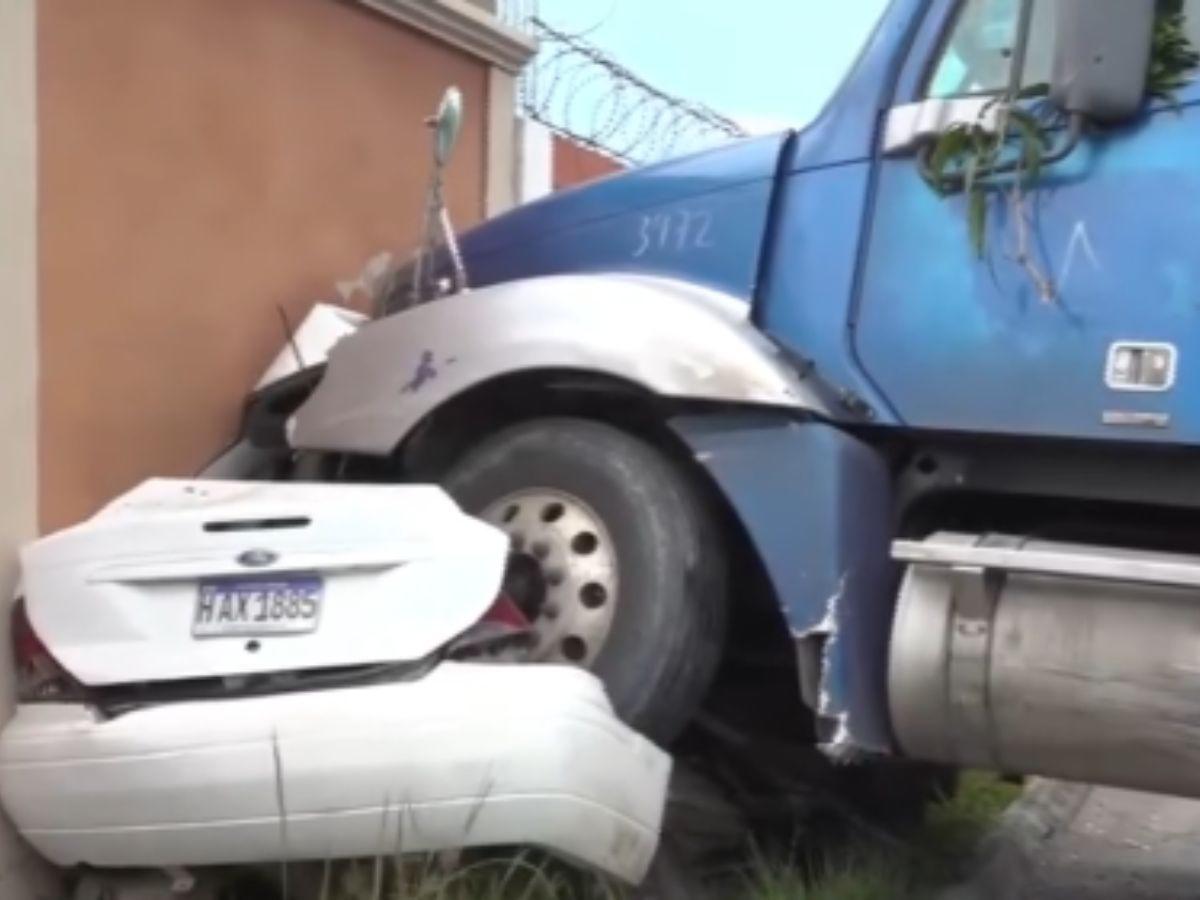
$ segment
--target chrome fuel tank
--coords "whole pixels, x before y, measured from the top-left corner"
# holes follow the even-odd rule
[[[894,733],[904,753],[920,759],[1200,797],[1200,557],[1043,542],[997,535],[938,534],[922,542],[897,542],[893,556],[907,564],[894,621],[889,666],[889,699]]]

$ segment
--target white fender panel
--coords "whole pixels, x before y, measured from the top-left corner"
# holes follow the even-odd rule
[[[340,341],[331,353],[326,377],[292,420],[291,441],[299,449],[389,454],[426,415],[460,393],[499,376],[538,369],[565,369],[594,372],[624,379],[666,397],[811,409],[822,408],[814,390],[749,321],[747,302],[685,282],[631,275],[568,275],[511,282],[445,298],[372,323]]]
[[[356,311],[326,303],[318,303],[310,311],[260,378],[254,390],[258,391],[309,366],[326,361],[330,350],[337,342],[353,332],[367,321],[367,317]]]

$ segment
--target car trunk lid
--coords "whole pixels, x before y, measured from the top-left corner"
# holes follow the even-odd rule
[[[22,552],[22,582],[30,625],[49,651],[80,683],[95,686],[309,670],[421,659],[481,619],[497,597],[507,556],[507,540],[498,530],[465,515],[438,487],[207,481],[153,479],[113,502],[90,520],[26,546]]]

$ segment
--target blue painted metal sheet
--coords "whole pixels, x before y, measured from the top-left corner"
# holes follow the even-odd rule
[[[1180,111],[1159,109],[1127,127],[1089,136],[1069,160],[1045,171],[1027,198],[1030,258],[1058,292],[1050,302],[1039,297],[1029,274],[1017,263],[1011,205],[1000,194],[991,198],[986,258],[977,260],[969,248],[963,197],[938,198],[921,179],[911,158],[883,161],[857,328],[857,347],[867,369],[907,424],[922,428],[1116,440],[1200,443],[1200,257],[1195,238],[1200,229],[1200,97],[1191,88]],[[1105,385],[1105,366],[1109,345],[1118,340],[1176,343],[1180,360],[1176,387],[1161,393],[1113,391]],[[1114,413],[1152,414],[1152,425],[1106,424]]]
[[[793,421],[780,414],[731,414],[679,417],[670,423],[721,488],[757,548],[795,637],[826,634],[821,717],[828,729],[824,737],[840,750],[890,751],[892,743],[886,705],[887,648],[894,603],[895,578],[889,554],[892,491],[886,462],[876,450],[826,423]]]
[[[849,319],[859,263],[859,240],[870,177],[870,163],[862,162],[848,165],[809,170],[790,175],[784,185],[756,319],[761,329],[795,353],[813,362],[821,379],[842,391],[851,391],[868,405],[877,424],[891,424],[897,420],[883,393],[867,378],[854,355]]]
[[[631,272],[681,278],[749,300],[753,293],[780,155],[788,137],[787,133],[746,140],[672,161],[633,170],[544,198],[489,221],[462,236],[461,245],[472,283],[483,285],[540,275],[589,272]]]
[[[857,359],[850,329],[869,194],[878,123],[891,101],[906,49],[913,39],[928,0],[895,0],[883,14],[866,46],[835,95],[814,122],[797,136],[787,155],[756,312],[756,320],[767,333],[799,355],[813,361],[821,378],[865,401],[879,424],[897,421],[883,393],[873,384]]]

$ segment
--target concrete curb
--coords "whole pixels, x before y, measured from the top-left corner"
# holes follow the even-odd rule
[[[943,895],[943,900],[1177,900],[1198,900],[1200,890],[1200,802],[1189,799],[1036,779],[1004,816],[980,852],[974,877],[967,883]]]
[[[1091,790],[1091,786],[1034,778],[1028,784],[1022,796],[1005,812],[994,830],[981,846],[974,876],[966,883],[952,888],[942,895],[941,900],[1016,900],[1026,896],[1036,880],[1034,876],[1038,856],[1058,831],[1068,826],[1086,802]]]

